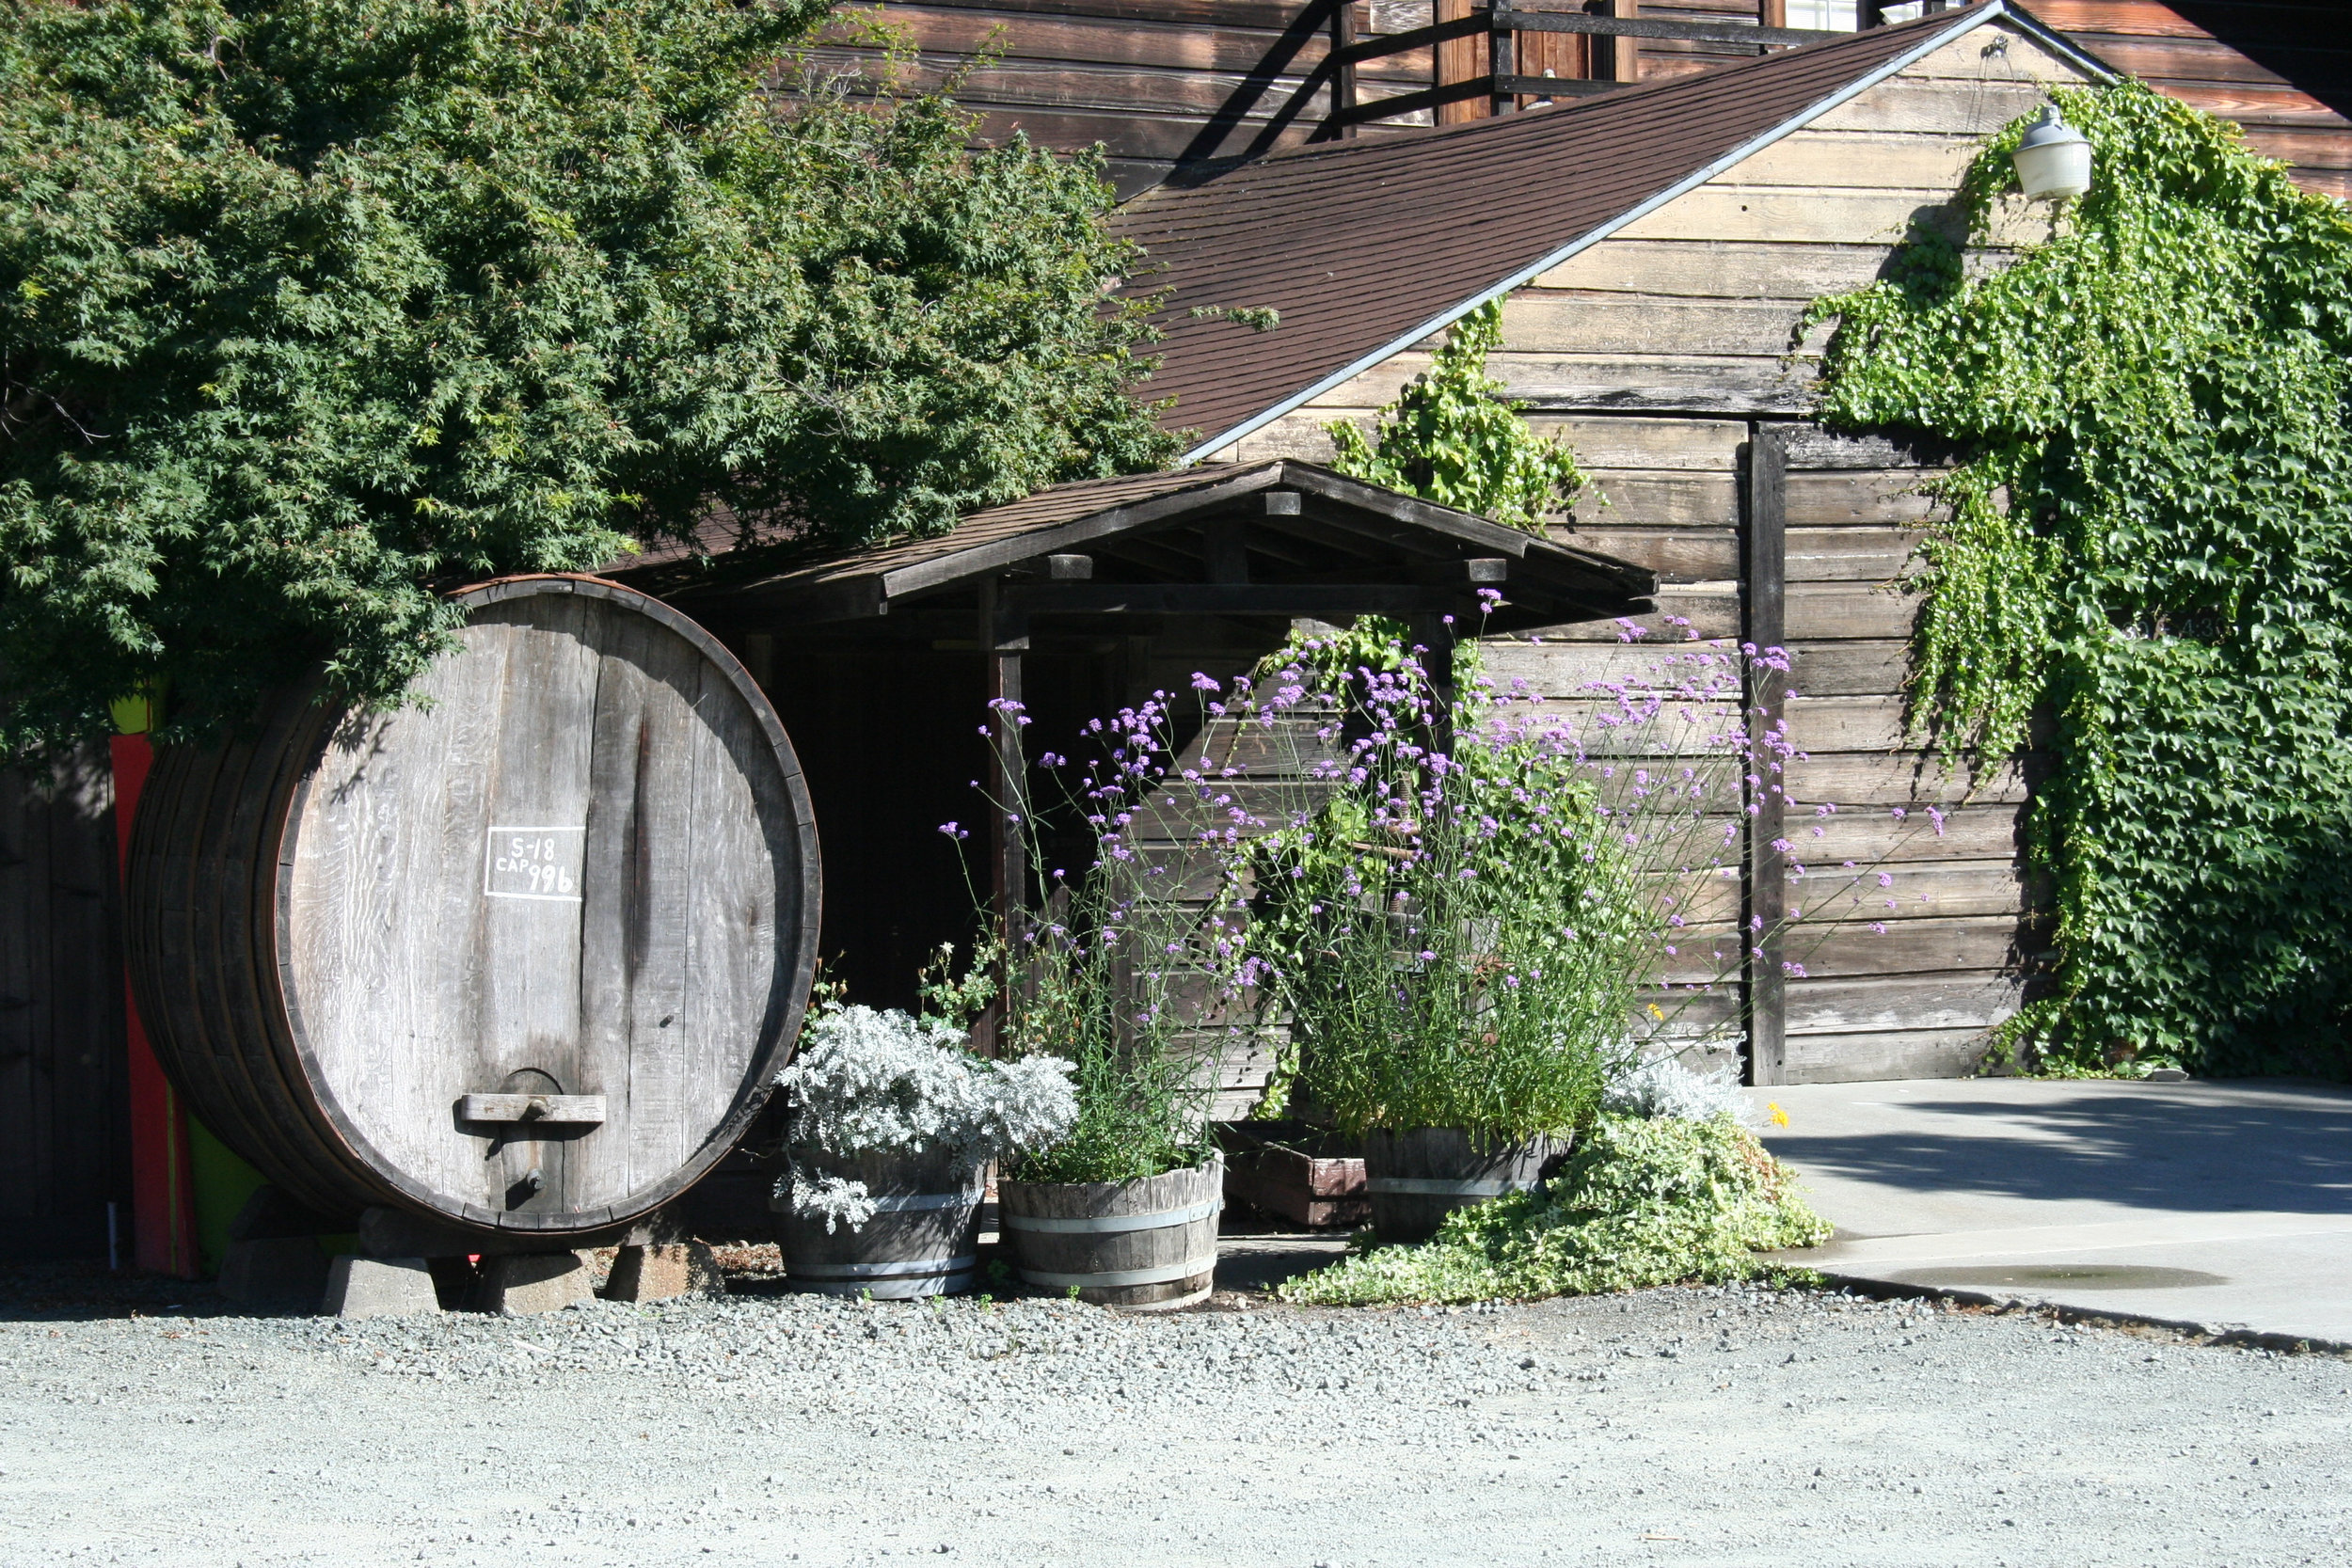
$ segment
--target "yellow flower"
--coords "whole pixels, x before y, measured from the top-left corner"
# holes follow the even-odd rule
[[[1661,1022],[1664,1020],[1665,1016],[1662,1009],[1653,1003],[1647,1005],[1647,1010],[1654,1019]]]
[[[1789,1116],[1777,1102],[1768,1102],[1769,1118],[1774,1125],[1784,1127],[1789,1125]]]

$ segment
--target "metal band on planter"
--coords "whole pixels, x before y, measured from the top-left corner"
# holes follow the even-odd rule
[[[1073,1234],[1101,1234],[1163,1228],[1207,1218],[1220,1212],[1223,1203],[1219,1197],[1179,1209],[1148,1213],[1070,1218],[1058,1218],[1000,1213],[1000,1225],[1006,1228],[1048,1233]]]
[[[933,1274],[948,1275],[970,1273],[977,1265],[977,1254],[968,1254],[955,1257],[877,1263],[803,1263],[792,1269],[792,1274],[805,1278],[851,1280],[902,1277]]]
[[[1201,1271],[1202,1265],[1197,1260],[1186,1260],[1176,1263],[1144,1268],[1078,1274],[1063,1274],[1018,1270],[1019,1277],[1026,1283],[1053,1289],[1114,1287],[1155,1284],[1184,1279]],[[1213,1258],[1208,1266],[1214,1268]]]
[[[877,1212],[892,1212],[944,1210],[981,1202],[985,1189],[974,1189],[966,1192],[913,1195],[877,1197],[871,1200]]]
[[[1374,1227],[1384,1243],[1422,1242],[1436,1233],[1449,1213],[1515,1193],[1536,1190],[1547,1173],[1558,1169],[1571,1148],[1567,1137],[1534,1136],[1505,1141],[1461,1128],[1372,1129],[1365,1132],[1363,1148]]]

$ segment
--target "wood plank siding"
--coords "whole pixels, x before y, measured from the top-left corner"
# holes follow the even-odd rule
[[[0,1258],[105,1256],[107,1200],[128,1198],[128,1124],[111,772],[103,748],[93,746],[45,767],[0,770]]]
[[[2031,0],[2034,13],[2116,69],[2133,73],[2166,94],[2241,125],[2254,150],[2291,165],[2298,183],[2323,194],[2352,200],[2352,24],[2342,5],[2321,0]]]
[[[1341,40],[1368,41],[1471,14],[1470,0],[924,0],[914,5],[843,5],[841,15],[894,29],[910,54],[904,81],[930,87],[963,71],[959,99],[981,115],[979,137],[993,142],[1019,131],[1040,144],[1069,150],[1102,144],[1122,197],[1155,184],[1180,166],[1254,154],[1331,135],[1377,135],[1406,127],[1485,118],[1492,105],[1480,96],[1333,133],[1325,123],[1343,103],[1369,103],[1484,75],[1491,65],[1485,37],[1467,38],[1358,63],[1345,81],[1325,62]],[[2256,150],[2289,163],[2308,189],[2352,198],[2352,37],[2337,6],[2300,0],[2041,0],[2031,11],[2109,64],[2196,106],[2242,124]],[[1754,57],[1758,50],[1739,43],[1522,32],[1513,41],[1519,74],[1643,82],[1687,74]],[[1782,0],[1591,0],[1585,8],[1644,21],[1851,26],[1854,7],[1792,19]],[[816,52],[819,66],[871,71],[879,56],[870,40],[843,28]]]
[[[1788,884],[1805,918],[1787,934],[1781,1074],[1790,1082],[1959,1074],[1981,1058],[1983,1032],[2016,1007],[2045,944],[2017,834],[2035,759],[2018,758],[1975,787],[1906,741],[1903,690],[1916,598],[1905,591],[1915,548],[1937,504],[1923,489],[1947,462],[1943,453],[1822,431],[1806,421],[1822,339],[1795,332],[1811,299],[1876,276],[1912,220],[1948,223],[1957,176],[1976,141],[2042,98],[2047,82],[2079,79],[2076,67],[2015,33],[1989,53],[1983,34],[1963,37],[1506,297],[1503,347],[1489,361],[1541,429],[1565,436],[1594,479],[1591,499],[1555,522],[1558,538],[1652,567],[1664,581],[1655,629],[1678,615],[1705,637],[1739,637],[1745,624],[1745,464],[1766,431],[1786,450],[1782,612],[1792,662],[1787,720],[1805,759],[1791,766],[1788,833],[1806,875]],[[1327,420],[1367,418],[1427,363],[1435,340],[1403,353],[1238,442],[1230,456],[1328,455]],[[1613,627],[1585,625],[1489,645],[1491,673],[1571,696],[1613,651]],[[2034,238],[2045,218],[2023,208],[2006,215],[1999,240]],[[1724,999],[1712,1020],[1684,1013],[1686,1031],[1736,1024],[1739,1002]],[[2007,248],[1995,244],[1976,259],[1998,266]],[[1737,912],[1720,889],[1712,919]]]
[[[1334,111],[1334,76],[1324,64],[1342,28],[1358,38],[1428,24],[1432,0],[1356,0],[1344,9],[1334,0],[924,0],[914,5],[843,6],[841,15],[893,29],[912,55],[907,82],[931,87],[961,70],[959,102],[980,114],[979,137],[993,142],[1021,132],[1039,144],[1066,150],[1102,145],[1121,197],[1154,184],[1181,165],[1247,156],[1306,141]],[[1434,65],[1425,50],[1364,64],[1354,72],[1356,92],[1370,99],[1421,90],[1429,85]],[[873,70],[877,56],[871,45],[843,28],[817,56],[847,70]]]

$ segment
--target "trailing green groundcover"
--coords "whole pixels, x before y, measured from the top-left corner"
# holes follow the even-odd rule
[[[1328,1305],[1521,1299],[1617,1291],[1688,1281],[1720,1282],[1767,1272],[1756,1251],[1809,1245],[1826,1239],[1831,1229],[1795,1196],[1789,1172],[1727,1115],[1701,1120],[1602,1115],[1544,1195],[1515,1195],[1454,1213],[1429,1243],[1375,1249],[1283,1285],[1280,1294],[1296,1303]]]
[[[109,699],[165,679],[183,730],[246,713],[257,690],[320,658],[341,693],[386,702],[442,646],[453,618],[433,589],[498,572],[598,567],[636,540],[690,529],[713,503],[785,518],[840,543],[945,527],[959,512],[1064,479],[1154,467],[1177,450],[1127,394],[1146,328],[1104,292],[1133,260],[1098,224],[1112,198],[1097,162],[1015,146],[967,154],[968,118],[939,98],[861,103],[800,78],[793,52],[829,8],[810,0],[0,0],[0,754],[100,729]],[[780,56],[799,99],[770,92]]]
[[[1886,280],[1815,308],[1844,320],[1830,355],[1823,416],[1844,427],[1911,427],[1959,439],[1975,454],[1943,488],[1957,515],[1931,533],[1916,646],[1918,716],[1952,742],[1997,759],[2028,743],[2030,716],[2049,712],[2052,771],[2030,819],[2034,854],[2057,874],[2060,987],[2013,1031],[2060,1069],[2166,1061],[2211,1071],[2345,1070],[2352,944],[2352,429],[2347,428],[2347,351],[2352,351],[2352,231],[2342,210],[2246,151],[2233,128],[2129,82],[2054,93],[2096,150],[2094,187],[2066,213],[2058,236],[1988,277],[1969,278],[1953,245],[1916,235]],[[1971,167],[1965,187],[1978,234],[2002,190],[2023,121],[1994,139]]]

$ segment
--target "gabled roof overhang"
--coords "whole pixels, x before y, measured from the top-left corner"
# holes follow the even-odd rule
[[[1464,630],[1500,630],[1642,613],[1658,587],[1656,574],[1614,558],[1570,546],[1305,463],[1282,459],[1245,465],[1201,465],[1171,472],[1055,486],[1021,501],[970,515],[945,534],[806,562],[756,580],[683,591],[675,601],[696,615],[802,626],[882,621],[990,591],[1003,609],[1032,617],[1108,618],[1208,616],[1345,621],[1359,614],[1453,615]]]

